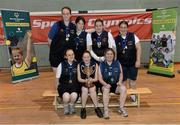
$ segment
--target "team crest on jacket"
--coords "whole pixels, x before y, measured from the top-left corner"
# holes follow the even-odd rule
[[[81,43],[83,43],[84,39],[82,38],[80,38],[79,41]]]
[[[121,46],[121,43],[119,41],[118,46]]]
[[[129,45],[133,45],[133,41],[128,41],[127,44]]]
[[[102,38],[102,42],[106,42],[107,40],[106,36],[105,38]]]
[[[75,34],[75,31],[74,30],[70,30],[71,35],[72,34]]]

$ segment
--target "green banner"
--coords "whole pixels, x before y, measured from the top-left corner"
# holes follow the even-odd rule
[[[150,59],[148,73],[152,73],[154,74],[161,75],[169,77],[173,77],[174,75],[174,57],[176,38],[176,33],[177,15],[177,8],[171,8],[167,9],[162,9],[154,11],[153,10],[152,19],[152,23],[153,33],[151,43],[150,55]]]
[[[36,77],[39,75],[37,67],[37,60],[35,54],[34,48],[33,46],[33,42],[31,38],[32,36],[30,22],[30,17],[29,12],[25,11],[11,10],[1,10],[3,25],[5,36],[5,42],[7,46],[7,51],[8,53],[11,66],[12,82],[13,83],[19,82],[22,81]]]

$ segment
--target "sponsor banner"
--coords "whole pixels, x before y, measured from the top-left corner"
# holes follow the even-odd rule
[[[153,33],[151,42],[150,59],[149,68],[148,72],[151,73],[152,73],[165,76],[172,77],[174,76],[174,57],[176,38],[176,34],[177,16],[177,9],[175,8],[171,8],[169,9],[164,9],[153,11],[153,23],[152,21]]]
[[[100,18],[104,20],[104,22],[105,28],[113,34],[113,36],[116,36],[118,33],[118,25],[120,21],[124,20],[128,21],[129,26],[128,30],[133,32],[143,41],[147,41],[151,39],[152,31],[151,33],[152,14],[153,13],[148,12],[149,13],[145,12],[141,13],[111,13],[113,14],[106,13],[80,14],[73,14],[72,18],[71,19],[73,22],[76,18],[76,17],[80,15],[84,17],[86,21],[86,26],[85,24],[86,29],[93,29],[94,27],[94,21],[98,18]],[[31,22],[32,31],[33,35],[33,40],[37,43],[47,43],[47,41],[48,33],[52,25],[57,21],[62,19],[61,15],[57,14],[58,15],[48,16],[48,14],[46,15],[38,15],[34,16],[32,15],[30,16]],[[2,33],[0,28],[0,34],[2,37]],[[0,38],[1,40],[1,36]]]
[[[31,79],[38,76],[37,64],[37,60],[35,54],[33,46],[33,42],[31,39],[32,35],[31,31],[30,20],[29,12],[13,10],[1,10],[4,33],[5,33],[3,40],[5,37],[5,42],[7,47],[7,51],[8,53],[11,66],[12,82],[13,83],[29,79]]]

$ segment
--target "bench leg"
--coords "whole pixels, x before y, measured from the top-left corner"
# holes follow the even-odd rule
[[[58,108],[58,107],[57,104],[58,106],[57,102],[58,104],[57,100],[57,96],[54,96],[54,100],[55,110],[59,109]]]
[[[140,107],[140,94],[137,94],[137,105],[139,109]]]

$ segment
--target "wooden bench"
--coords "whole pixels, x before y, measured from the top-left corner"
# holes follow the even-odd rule
[[[145,94],[150,94],[153,92],[148,88],[139,88],[135,89],[127,89],[127,95],[135,94],[137,98],[136,101],[137,102],[130,102],[128,103],[126,102],[125,106],[135,106],[140,107],[140,95]],[[59,104],[58,97],[59,99],[58,95],[59,96],[57,92],[55,91],[50,90],[46,90],[43,94],[43,97],[54,97],[54,99],[53,106],[54,104],[56,111],[59,108],[63,108],[63,106],[60,102]],[[119,103],[117,102],[115,103],[109,103],[109,107],[115,107],[119,106]],[[119,96],[118,94],[110,93],[110,96],[113,97],[118,97],[116,96],[120,97]],[[93,107],[95,106],[91,103],[92,104],[87,104],[86,107]],[[76,103],[76,107],[81,107],[81,105],[79,102],[77,105]],[[101,103],[99,103],[99,107],[103,107],[103,104]],[[100,93],[97,95],[101,97],[103,95]]]

